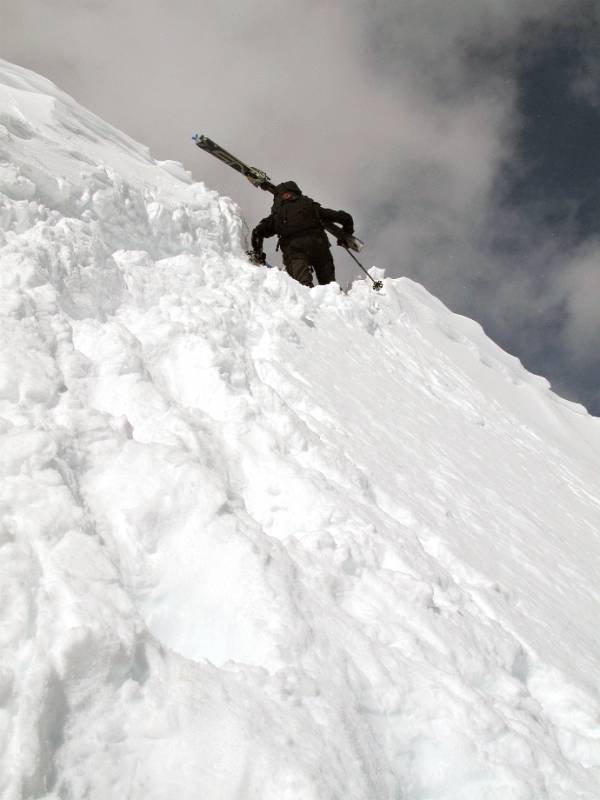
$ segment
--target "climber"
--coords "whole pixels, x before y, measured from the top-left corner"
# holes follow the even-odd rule
[[[322,208],[319,204],[303,194],[294,181],[287,181],[276,186],[273,204],[270,215],[262,220],[254,229],[252,233],[253,258],[261,264],[267,259],[263,249],[263,240],[274,235],[279,237],[278,246],[282,251],[283,261],[288,274],[303,285],[313,286],[311,266],[314,270],[319,284],[325,284],[335,281],[335,269],[328,238],[322,222],[335,222],[340,224],[346,234],[353,234],[354,228],[352,216],[346,212]],[[341,246],[346,246],[341,238],[337,243]]]

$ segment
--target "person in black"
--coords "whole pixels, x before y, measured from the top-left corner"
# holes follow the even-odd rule
[[[284,265],[289,275],[306,286],[313,286],[311,266],[314,270],[319,284],[326,284],[335,281],[335,269],[328,238],[322,223],[332,221],[340,224],[345,232],[352,234],[354,230],[353,218],[346,212],[322,208],[319,204],[302,194],[297,184],[291,180],[277,185],[270,215],[262,220],[252,231],[252,245],[256,258],[264,263],[263,240],[274,235],[279,237],[278,247],[281,247]],[[337,244],[343,244],[340,239]]]

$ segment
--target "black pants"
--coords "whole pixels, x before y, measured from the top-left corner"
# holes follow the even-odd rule
[[[281,244],[284,265],[289,275],[302,284],[308,286],[313,286],[311,267],[313,267],[319,284],[327,284],[335,281],[335,268],[328,241],[325,234],[300,236]]]

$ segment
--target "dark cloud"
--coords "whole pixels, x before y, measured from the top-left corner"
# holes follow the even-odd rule
[[[156,157],[181,159],[199,179],[236,198],[252,223],[266,212],[269,200],[223,166],[193,148],[189,136],[198,129],[254,164],[268,170],[275,180],[292,178],[324,204],[351,209],[369,246],[364,257],[394,275],[406,274],[421,281],[454,309],[480,320],[489,332],[536,371],[545,372],[560,390],[583,399],[600,414],[597,392],[589,377],[597,368],[599,313],[588,297],[598,294],[598,249],[591,231],[577,231],[568,210],[579,198],[568,198],[562,206],[546,193],[528,195],[523,186],[543,184],[522,141],[530,120],[522,102],[522,71],[550,41],[553,48],[564,36],[580,55],[567,89],[587,102],[594,96],[597,44],[592,23],[598,14],[595,3],[560,0],[353,0],[287,2],[264,0],[234,3],[149,0],[142,5],[113,1],[25,0],[4,10],[0,38],[3,57],[42,72],[94,111],[149,145]],[[342,252],[337,259],[342,282],[355,273]]]

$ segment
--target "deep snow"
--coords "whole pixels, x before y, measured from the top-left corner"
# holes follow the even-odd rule
[[[346,297],[334,285],[307,290],[277,271],[251,267],[243,257],[243,222],[234,204],[197,183],[175,162],[153,162],[147,150],[85,110],[43,78],[0,60],[0,795],[3,799],[176,800],[597,800],[600,795],[600,602],[600,421],[560,397],[490,341],[476,323],[453,314],[415,282],[389,279],[380,297],[359,279]]]

